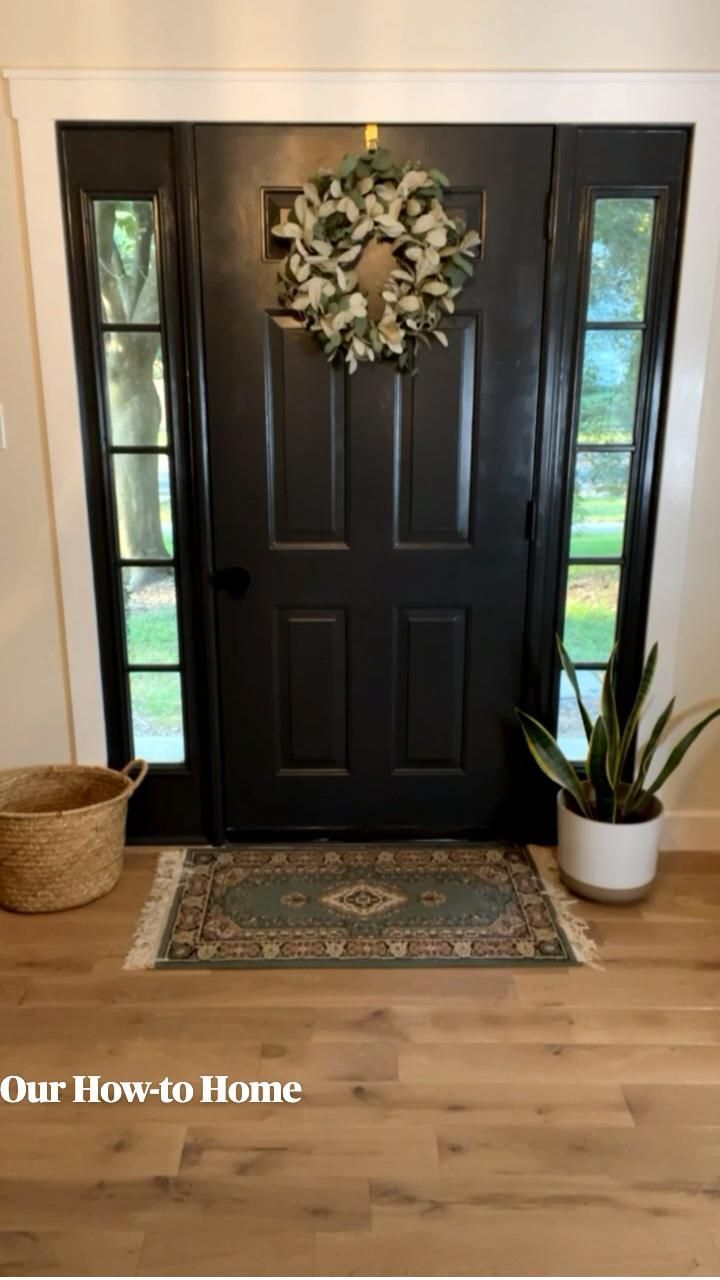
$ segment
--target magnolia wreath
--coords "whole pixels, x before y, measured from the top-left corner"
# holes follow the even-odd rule
[[[467,230],[463,220],[449,217],[443,203],[448,180],[440,170],[409,163],[397,167],[386,149],[345,156],[336,172],[323,169],[303,186],[286,221],[272,228],[274,235],[292,242],[278,274],[278,295],[281,305],[295,313],[306,328],[317,336],[330,362],[343,357],[352,375],[363,361],[394,360],[400,369],[415,372],[418,343],[429,345],[431,335],[446,348],[448,336],[439,326],[444,318],[455,311],[455,300],[473,273],[473,260],[480,244],[479,233]],[[373,244],[385,244],[389,270],[375,299],[362,286],[361,258]]]

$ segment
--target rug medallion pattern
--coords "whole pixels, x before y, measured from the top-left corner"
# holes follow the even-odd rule
[[[573,963],[575,959],[529,851],[521,847],[439,845],[431,846],[324,846],[262,847],[187,851],[157,959],[157,967],[227,967],[415,965]]]

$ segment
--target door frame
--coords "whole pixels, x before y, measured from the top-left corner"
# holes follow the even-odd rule
[[[705,381],[720,247],[720,177],[715,160],[720,149],[720,73],[673,73],[279,72],[39,71],[22,69],[3,72],[10,84],[11,109],[18,126],[42,385],[54,507],[75,759],[86,762],[106,758],[106,738],[69,285],[66,265],[62,197],[56,135],[57,122],[294,122],[317,123],[399,120],[407,123],[548,124],[683,124],[694,128],[692,163],[685,214],[685,241],[676,313],[647,632],[660,641],[664,660],[657,693],[669,696],[674,682],[679,614],[691,516],[691,499],[702,413],[718,417],[718,391]]]

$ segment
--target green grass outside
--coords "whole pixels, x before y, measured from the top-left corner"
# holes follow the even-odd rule
[[[131,664],[172,664],[178,662],[178,641],[175,609],[173,605],[163,605],[150,609],[129,610],[126,616],[128,659]]]
[[[617,595],[619,574],[617,569],[607,567],[575,566],[570,569],[564,631],[564,643],[572,658],[579,662],[603,662],[607,660],[614,642],[616,625]]]
[[[580,558],[607,557],[616,557],[622,555],[623,545],[623,530],[616,528],[603,529],[603,524],[618,526],[623,524],[625,513],[625,502],[623,498],[598,497],[585,499],[580,504],[576,504],[573,514],[573,523],[581,523],[593,527],[574,530],[571,535],[570,555]]]
[[[182,714],[180,676],[178,672],[135,672],[130,675],[133,722],[136,732],[153,733],[168,733],[182,731]]]
[[[615,613],[607,608],[575,607],[569,602],[566,614],[564,633],[564,644],[575,662],[603,662],[607,660],[614,642],[615,628]]]

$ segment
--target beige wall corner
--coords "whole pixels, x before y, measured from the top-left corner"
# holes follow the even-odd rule
[[[0,766],[71,759],[72,749],[49,479],[31,311],[31,299],[15,129],[9,116],[5,84],[1,85],[0,144],[0,293],[2,297],[2,321],[0,325],[0,397],[5,417],[6,449],[0,451]]]
[[[679,603],[678,639],[675,679],[676,705],[682,718],[677,723],[676,733],[687,731],[693,722],[720,704],[720,501],[718,497],[720,482],[720,428],[715,407],[720,403],[720,272],[716,284],[712,334],[693,490],[691,520],[686,561],[683,598]],[[717,847],[720,848],[720,722],[714,722],[701,736],[669,785],[665,797],[667,808],[683,811],[713,810],[717,830]]]

